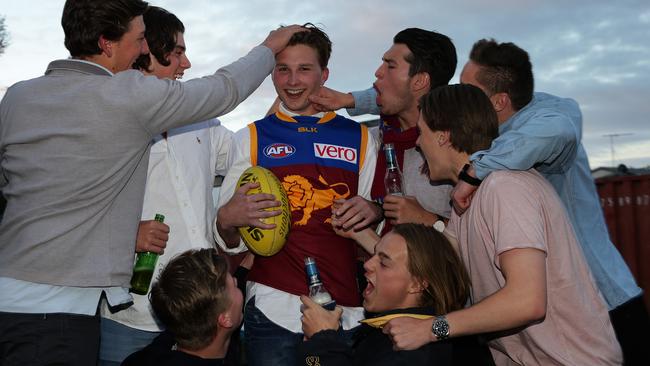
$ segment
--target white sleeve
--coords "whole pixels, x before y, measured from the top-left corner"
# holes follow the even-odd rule
[[[364,127],[363,131],[367,136],[367,141],[365,153],[365,158],[359,174],[358,191],[358,195],[368,200],[371,200],[371,189],[374,178],[379,144],[375,135],[368,129]]]
[[[377,154],[382,152],[379,151],[380,144],[379,139],[379,130],[376,126],[367,130],[369,136],[368,141],[367,158],[363,168],[365,169],[371,162],[371,171],[367,181],[363,178],[364,171],[362,170],[360,178],[360,187],[363,183],[363,189],[359,187],[359,195],[368,200],[372,200],[370,194],[376,168]],[[381,236],[381,233],[385,225],[385,219],[382,219],[375,230],[376,233]],[[372,154],[372,162],[368,159]],[[371,151],[371,144],[375,144],[374,145]]]
[[[230,153],[231,143],[234,133],[222,125],[219,120],[215,119],[211,125],[210,131],[213,144],[212,149],[214,160],[214,170],[216,175],[226,175],[229,168],[229,163],[228,158]]]
[[[233,142],[230,146],[227,162],[229,168],[221,186],[217,206],[217,211],[231,199],[236,189],[237,182],[242,172],[251,166],[250,157],[250,133],[248,127],[246,127],[236,132],[232,137]],[[220,248],[227,253],[232,254],[240,253],[248,250],[243,241],[240,239],[240,245],[235,248],[228,248],[225,242],[220,236],[216,227],[216,215],[213,225],[214,225],[214,236]]]

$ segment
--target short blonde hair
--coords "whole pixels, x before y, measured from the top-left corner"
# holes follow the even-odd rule
[[[173,334],[179,346],[191,350],[198,350],[205,347],[212,341],[218,326],[218,315],[224,312],[230,305],[231,299],[227,298],[226,283],[228,271],[227,261],[217,253],[216,249],[200,249],[184,252],[170,261],[160,275],[157,281],[153,286],[150,295],[150,300],[155,313],[162,322]]]

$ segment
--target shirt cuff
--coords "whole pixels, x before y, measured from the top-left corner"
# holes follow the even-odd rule
[[[354,116],[365,114],[379,114],[379,108],[376,103],[376,98],[377,94],[374,88],[370,88],[362,91],[355,91],[351,92],[355,102],[355,108],[347,108],[346,110],[349,115]]]

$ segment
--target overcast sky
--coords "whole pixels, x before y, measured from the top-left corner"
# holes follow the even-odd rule
[[[478,39],[488,37],[515,43],[530,52],[536,79],[536,90],[576,99],[581,106],[584,118],[583,142],[590,157],[591,167],[611,166],[610,140],[605,134],[621,134],[614,138],[616,164],[623,163],[636,168],[650,164],[650,1],[638,1],[471,0],[439,1],[336,0],[322,1],[295,1],[159,0],[151,3],[165,8],[176,14],[186,25],[185,37],[193,67],[186,72],[185,79],[205,75],[236,59],[261,42],[270,30],[282,24],[313,22],[324,28],[334,43],[327,86],[346,91],[364,89],[371,85],[382,54],[390,47],[394,34],[405,27],[419,27],[447,34],[456,43],[460,65],[452,82],[456,82],[472,44]],[[11,44],[0,57],[0,89],[18,81],[41,75],[50,60],[67,57],[60,20],[64,0],[30,1],[0,0],[0,16],[5,16]],[[238,129],[261,116],[276,96],[269,78],[251,97],[235,110],[221,119],[228,128]]]

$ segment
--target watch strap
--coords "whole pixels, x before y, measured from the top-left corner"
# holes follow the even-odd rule
[[[458,176],[459,180],[461,180],[473,186],[480,186],[482,180],[479,179],[474,177],[470,176],[467,172],[470,166],[469,164],[465,164]]]

